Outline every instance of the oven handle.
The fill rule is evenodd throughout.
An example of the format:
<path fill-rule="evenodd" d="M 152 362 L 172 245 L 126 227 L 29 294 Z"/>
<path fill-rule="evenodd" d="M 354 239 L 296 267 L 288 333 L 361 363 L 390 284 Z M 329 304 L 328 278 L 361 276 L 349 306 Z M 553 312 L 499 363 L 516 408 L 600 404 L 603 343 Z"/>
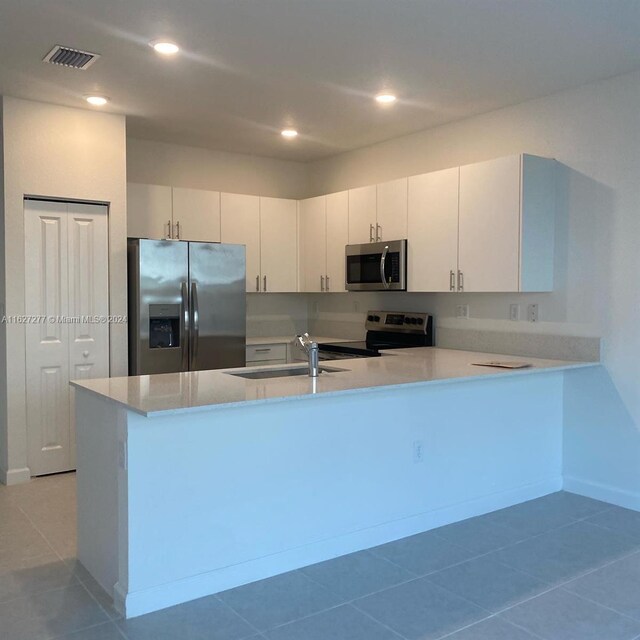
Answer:
<path fill-rule="evenodd" d="M 389 284 L 386 279 L 385 274 L 385 264 L 387 255 L 390 247 L 386 244 L 382 253 L 380 263 L 380 273 L 382 284 L 385 289 L 389 289 Z"/>

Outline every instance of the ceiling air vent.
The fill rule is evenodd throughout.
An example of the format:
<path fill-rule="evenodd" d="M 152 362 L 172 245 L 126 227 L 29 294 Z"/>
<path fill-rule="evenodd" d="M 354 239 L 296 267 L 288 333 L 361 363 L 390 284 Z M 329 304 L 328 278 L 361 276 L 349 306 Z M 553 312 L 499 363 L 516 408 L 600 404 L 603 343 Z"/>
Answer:
<path fill-rule="evenodd" d="M 101 55 L 58 45 L 57 45 L 42 59 L 45 62 L 81 70 L 85 70 L 93 64 Z"/>

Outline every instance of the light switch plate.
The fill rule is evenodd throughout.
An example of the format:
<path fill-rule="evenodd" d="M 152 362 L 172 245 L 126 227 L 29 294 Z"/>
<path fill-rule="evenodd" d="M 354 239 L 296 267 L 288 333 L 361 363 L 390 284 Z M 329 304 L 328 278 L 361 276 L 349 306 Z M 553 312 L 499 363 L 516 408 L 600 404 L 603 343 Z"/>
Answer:
<path fill-rule="evenodd" d="M 529 304 L 527 308 L 527 318 L 529 322 L 537 322 L 538 320 L 538 304 Z"/>
<path fill-rule="evenodd" d="M 464 304 L 462 305 L 456 305 L 456 317 L 459 318 L 469 318 L 469 306 L 468 304 Z"/>

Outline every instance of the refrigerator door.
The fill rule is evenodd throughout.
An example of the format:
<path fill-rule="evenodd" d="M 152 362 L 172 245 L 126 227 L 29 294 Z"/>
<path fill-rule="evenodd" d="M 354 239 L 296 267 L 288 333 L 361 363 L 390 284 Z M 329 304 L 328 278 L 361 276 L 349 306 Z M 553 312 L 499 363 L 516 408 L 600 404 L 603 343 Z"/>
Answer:
<path fill-rule="evenodd" d="M 246 324 L 245 247 L 241 245 L 189 242 L 191 330 L 191 340 L 189 358 L 190 370 L 202 370 L 245 366 L 246 350 Z"/>
<path fill-rule="evenodd" d="M 188 244 L 179 242 L 130 239 L 128 243 L 129 283 L 129 374 L 136 375 L 167 373 L 188 370 L 189 341 L 188 292 Z"/>

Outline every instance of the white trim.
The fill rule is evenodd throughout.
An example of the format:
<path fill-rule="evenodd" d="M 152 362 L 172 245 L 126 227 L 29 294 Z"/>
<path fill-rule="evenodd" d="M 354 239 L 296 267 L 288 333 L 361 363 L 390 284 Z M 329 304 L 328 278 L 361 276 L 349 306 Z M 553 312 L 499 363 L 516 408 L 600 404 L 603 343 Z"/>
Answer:
<path fill-rule="evenodd" d="M 561 476 L 549 478 L 536 483 L 485 496 L 449 507 L 385 523 L 372 527 L 256 559 L 139 591 L 125 593 L 119 582 L 114 587 L 114 604 L 119 613 L 131 618 L 272 576 L 312 564 L 371 547 L 526 501 L 561 490 L 563 481 Z"/>
<path fill-rule="evenodd" d="M 28 467 L 13 469 L 6 471 L 4 469 L 0 469 L 0 482 L 8 486 L 11 485 L 15 485 L 29 482 L 31 478 L 31 473 Z"/>
<path fill-rule="evenodd" d="M 570 476 L 565 476 L 563 489 L 567 491 L 630 509 L 640 511 L 640 493 L 625 490 L 612 486 Z"/>

